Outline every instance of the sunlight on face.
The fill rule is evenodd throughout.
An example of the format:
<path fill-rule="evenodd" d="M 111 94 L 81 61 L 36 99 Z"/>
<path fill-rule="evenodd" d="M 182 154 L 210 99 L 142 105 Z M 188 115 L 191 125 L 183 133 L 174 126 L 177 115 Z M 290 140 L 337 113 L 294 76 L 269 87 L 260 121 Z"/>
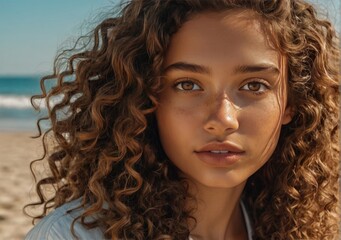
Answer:
<path fill-rule="evenodd" d="M 286 105 L 285 70 L 285 64 L 281 64 L 284 57 L 268 45 L 257 18 L 250 16 L 250 12 L 233 10 L 228 12 L 218 13 L 207 12 L 196 15 L 182 26 L 177 33 L 172 36 L 170 46 L 167 53 L 164 65 L 164 80 L 165 88 L 160 95 L 160 102 L 156 115 L 161 142 L 165 152 L 171 161 L 180 169 L 183 174 L 197 184 L 213 187 L 234 187 L 244 182 L 268 160 L 276 146 L 280 131 L 280 125 L 288 123 L 291 119 Z"/>

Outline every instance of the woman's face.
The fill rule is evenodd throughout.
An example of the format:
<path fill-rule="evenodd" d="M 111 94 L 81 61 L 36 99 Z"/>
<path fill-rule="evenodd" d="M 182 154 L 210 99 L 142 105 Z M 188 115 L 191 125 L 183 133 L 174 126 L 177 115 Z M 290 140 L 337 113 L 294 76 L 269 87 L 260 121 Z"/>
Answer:
<path fill-rule="evenodd" d="M 156 112 L 160 140 L 165 152 L 169 158 L 181 171 L 188 178 L 196 183 L 211 187 L 233 187 L 243 183 L 268 160 L 275 148 L 278 140 L 281 125 L 291 121 L 290 112 L 286 107 L 286 86 L 284 57 L 268 45 L 264 34 L 260 29 L 259 22 L 251 11 L 233 11 L 218 13 L 202 13 L 194 16 L 188 21 L 172 36 L 170 45 L 164 63 L 164 80 L 165 88 L 160 95 L 160 103 Z"/>

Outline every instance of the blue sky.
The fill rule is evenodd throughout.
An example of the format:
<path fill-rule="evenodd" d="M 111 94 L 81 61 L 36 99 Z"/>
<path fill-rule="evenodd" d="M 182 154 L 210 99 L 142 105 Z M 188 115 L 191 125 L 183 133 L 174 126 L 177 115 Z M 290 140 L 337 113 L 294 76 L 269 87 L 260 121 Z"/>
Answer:
<path fill-rule="evenodd" d="M 68 39 L 75 38 L 81 34 L 87 32 L 87 23 L 93 21 L 99 13 L 103 13 L 111 9 L 119 0 L 0 0 L 0 75 L 33 75 L 48 72 L 52 69 L 52 63 L 57 51 Z M 328 12 L 329 17 L 340 26 L 340 0 L 309 0 L 319 5 L 323 10 Z"/>

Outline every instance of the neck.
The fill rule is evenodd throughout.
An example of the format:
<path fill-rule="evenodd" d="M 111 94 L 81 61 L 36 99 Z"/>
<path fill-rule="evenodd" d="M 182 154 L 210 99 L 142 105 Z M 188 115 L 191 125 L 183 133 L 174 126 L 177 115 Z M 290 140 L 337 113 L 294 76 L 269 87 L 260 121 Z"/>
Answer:
<path fill-rule="evenodd" d="M 245 239 L 246 234 L 246 230 L 243 217 L 239 203 L 241 195 L 245 185 L 245 182 L 233 188 L 215 188 L 204 186 L 199 183 L 190 183 L 190 192 L 197 200 L 197 204 L 193 216 L 197 220 L 197 224 L 189 223 L 191 232 L 191 238 L 195 240 L 198 239 L 206 239 L 208 240 L 213 239 L 217 240 L 232 239 Z"/>

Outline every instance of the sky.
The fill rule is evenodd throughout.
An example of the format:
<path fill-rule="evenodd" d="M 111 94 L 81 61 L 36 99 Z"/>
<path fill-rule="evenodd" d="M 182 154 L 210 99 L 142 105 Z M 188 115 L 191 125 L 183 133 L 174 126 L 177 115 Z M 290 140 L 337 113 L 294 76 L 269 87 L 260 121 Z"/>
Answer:
<path fill-rule="evenodd" d="M 89 26 L 99 20 L 100 13 L 108 12 L 120 0 L 0 0 L 0 75 L 40 75 L 51 71 L 54 58 L 58 49 L 76 38 L 81 34 L 90 31 Z M 320 7 L 323 11 L 327 12 L 330 19 L 338 26 L 337 29 L 340 33 L 340 0 L 309 0 Z"/>

